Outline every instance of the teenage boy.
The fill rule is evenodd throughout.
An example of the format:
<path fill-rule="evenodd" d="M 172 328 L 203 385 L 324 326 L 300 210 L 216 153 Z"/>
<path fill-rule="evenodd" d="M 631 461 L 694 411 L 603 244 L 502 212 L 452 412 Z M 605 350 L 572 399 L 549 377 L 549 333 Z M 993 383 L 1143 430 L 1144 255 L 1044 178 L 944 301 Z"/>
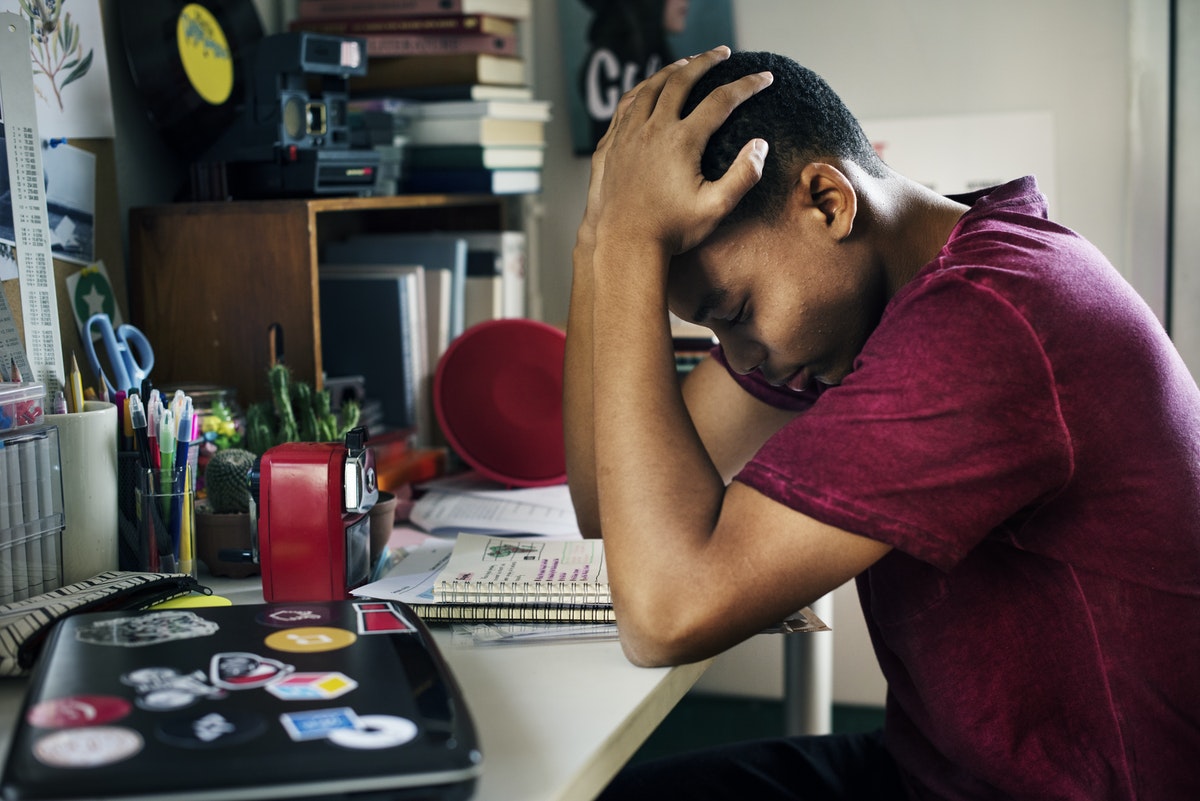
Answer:
<path fill-rule="evenodd" d="M 943 197 L 883 164 L 841 100 L 818 76 L 782 56 L 717 49 L 668 66 L 627 94 L 594 156 L 587 208 L 576 243 L 566 365 L 566 435 L 571 493 L 584 534 L 604 537 L 623 648 L 636 664 L 661 665 L 708 658 L 854 578 L 889 690 L 883 734 L 789 739 L 730 748 L 627 771 L 609 788 L 612 798 L 1158 799 L 1200 797 L 1200 392 L 1156 318 L 1101 254 L 1078 234 L 1052 222 L 1032 177 L 967 195 Z M 679 387 L 674 367 L 667 310 L 712 328 L 721 347 Z"/>

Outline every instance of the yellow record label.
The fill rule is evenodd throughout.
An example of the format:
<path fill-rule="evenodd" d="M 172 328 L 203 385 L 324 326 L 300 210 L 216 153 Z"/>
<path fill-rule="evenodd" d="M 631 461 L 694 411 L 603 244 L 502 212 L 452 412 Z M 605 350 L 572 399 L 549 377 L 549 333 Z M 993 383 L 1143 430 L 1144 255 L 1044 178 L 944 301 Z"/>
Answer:
<path fill-rule="evenodd" d="M 218 21 L 204 6 L 189 2 L 179 14 L 177 28 L 177 44 L 183 66 L 188 80 L 197 93 L 207 102 L 213 105 L 224 104 L 232 92 L 234 80 L 234 67 L 228 42 Z"/>

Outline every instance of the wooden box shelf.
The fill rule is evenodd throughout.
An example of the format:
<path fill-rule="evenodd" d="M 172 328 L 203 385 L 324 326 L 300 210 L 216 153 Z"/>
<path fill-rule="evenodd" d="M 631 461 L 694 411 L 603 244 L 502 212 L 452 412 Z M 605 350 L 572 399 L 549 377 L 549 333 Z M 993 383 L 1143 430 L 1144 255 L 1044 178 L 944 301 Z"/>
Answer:
<path fill-rule="evenodd" d="M 488 195 L 401 195 L 369 198 L 326 198 L 170 204 L 130 210 L 130 301 L 132 321 L 148 336 L 157 358 L 150 378 L 156 387 L 201 383 L 235 387 L 242 406 L 267 398 L 266 373 L 271 360 L 269 328 L 278 323 L 283 331 L 283 358 L 297 378 L 323 388 L 318 271 L 324 245 L 354 233 L 435 230 L 504 229 L 507 210 L 502 198 Z"/>

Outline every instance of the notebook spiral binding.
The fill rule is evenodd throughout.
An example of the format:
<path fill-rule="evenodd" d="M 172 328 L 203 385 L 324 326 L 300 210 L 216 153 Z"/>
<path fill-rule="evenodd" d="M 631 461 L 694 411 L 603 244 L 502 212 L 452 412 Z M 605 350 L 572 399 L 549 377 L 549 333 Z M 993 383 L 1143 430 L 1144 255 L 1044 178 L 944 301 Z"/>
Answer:
<path fill-rule="evenodd" d="M 435 597 L 439 603 L 501 604 L 539 605 L 604 606 L 611 605 L 611 596 L 607 586 L 593 582 L 569 581 L 518 582 L 496 581 L 477 582 L 441 581 L 435 588 Z"/>

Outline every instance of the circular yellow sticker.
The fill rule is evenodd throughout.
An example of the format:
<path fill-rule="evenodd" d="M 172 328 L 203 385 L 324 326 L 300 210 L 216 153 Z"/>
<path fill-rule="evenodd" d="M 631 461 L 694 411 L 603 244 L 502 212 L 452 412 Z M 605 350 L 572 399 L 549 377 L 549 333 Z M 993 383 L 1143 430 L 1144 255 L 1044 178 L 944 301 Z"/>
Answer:
<path fill-rule="evenodd" d="M 228 42 L 218 21 L 208 9 L 198 4 L 188 3 L 180 13 L 177 25 L 177 44 L 183 66 L 188 80 L 197 93 L 207 102 L 213 105 L 223 104 L 231 96 L 234 80 L 234 66 Z"/>
<path fill-rule="evenodd" d="M 330 627 L 298 627 L 279 631 L 271 634 L 264 641 L 267 646 L 275 650 L 296 653 L 331 651 L 349 646 L 357 639 L 357 635 L 348 630 Z"/>

